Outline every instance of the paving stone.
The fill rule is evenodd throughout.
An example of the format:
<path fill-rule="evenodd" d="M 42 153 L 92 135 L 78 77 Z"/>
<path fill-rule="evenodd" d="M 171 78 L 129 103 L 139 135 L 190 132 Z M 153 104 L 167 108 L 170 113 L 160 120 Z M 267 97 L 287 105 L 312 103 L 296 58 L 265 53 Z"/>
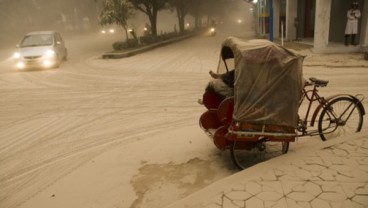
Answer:
<path fill-rule="evenodd" d="M 357 160 L 360 165 L 368 165 L 368 158 L 360 158 Z"/>
<path fill-rule="evenodd" d="M 311 203 L 312 208 L 331 208 L 330 204 L 326 201 L 316 198 L 317 199 L 314 199 Z"/>
<path fill-rule="evenodd" d="M 328 168 L 327 167 L 327 166 L 315 164 L 311 165 L 307 165 L 304 167 L 302 168 L 305 170 L 311 172 L 312 175 L 315 176 L 314 174 L 319 173 Z"/>
<path fill-rule="evenodd" d="M 368 182 L 368 173 L 359 169 L 355 168 L 357 169 L 352 170 L 351 172 L 353 176 L 356 180 L 357 181 L 364 182 Z"/>
<path fill-rule="evenodd" d="M 342 205 L 342 208 L 364 208 L 364 207 L 366 208 L 367 206 L 364 206 L 358 203 L 354 202 L 350 200 L 345 200 Z"/>
<path fill-rule="evenodd" d="M 223 195 L 221 194 L 222 195 L 218 195 L 212 198 L 210 201 L 212 203 L 220 205 L 222 204 L 222 201 Z"/>
<path fill-rule="evenodd" d="M 243 184 L 238 184 L 234 186 L 232 186 L 232 190 L 235 191 L 245 191 L 245 185 Z"/>
<path fill-rule="evenodd" d="M 276 181 L 278 179 L 275 175 L 273 171 L 268 171 L 267 173 L 261 176 L 261 179 L 265 181 Z"/>
<path fill-rule="evenodd" d="M 282 181 L 282 183 L 281 183 L 284 194 L 285 195 L 287 195 L 293 191 L 293 188 L 299 185 L 301 185 L 305 183 L 306 182 L 296 181 Z"/>
<path fill-rule="evenodd" d="M 227 192 L 226 197 L 232 200 L 244 200 L 244 201 L 252 197 L 252 195 L 246 192 L 242 191 L 233 191 L 228 193 Z"/>
<path fill-rule="evenodd" d="M 342 172 L 351 171 L 351 167 L 345 164 L 341 164 L 343 165 L 333 165 L 329 167 L 331 170 L 335 170 L 339 173 Z"/>
<path fill-rule="evenodd" d="M 274 171 L 275 175 L 277 178 L 281 176 L 285 175 L 285 172 L 281 170 L 275 169 Z"/>
<path fill-rule="evenodd" d="M 245 202 L 246 206 L 244 207 L 249 208 L 264 208 L 264 206 L 263 201 L 255 197 L 253 197 Z"/>
<path fill-rule="evenodd" d="M 264 201 L 263 204 L 264 202 L 264 207 L 267 208 L 272 208 L 277 205 L 277 201 Z"/>
<path fill-rule="evenodd" d="M 263 181 L 258 184 L 262 185 L 262 191 L 265 192 L 277 192 L 281 194 L 285 193 L 283 191 L 283 189 L 280 181 Z"/>
<path fill-rule="evenodd" d="M 261 192 L 262 190 L 262 186 L 259 184 L 254 182 L 250 182 L 250 183 L 245 184 L 245 188 L 246 192 L 251 194 L 254 195 L 255 195 Z"/>
<path fill-rule="evenodd" d="M 209 208 L 223 208 L 222 205 L 212 204 L 208 204 L 210 205 L 202 206 L 200 207 Z"/>
<path fill-rule="evenodd" d="M 284 208 L 288 207 L 286 199 L 287 198 L 283 198 L 279 200 L 272 208 Z"/>
<path fill-rule="evenodd" d="M 293 192 L 289 194 L 288 193 L 287 197 L 296 201 L 303 202 L 308 202 L 312 201 L 315 197 L 312 195 L 308 193 L 304 192 Z"/>
<path fill-rule="evenodd" d="M 346 195 L 343 189 L 338 182 L 334 181 L 336 182 L 316 182 L 316 184 L 320 185 L 322 189 L 323 192 L 327 192 L 343 194 Z"/>
<path fill-rule="evenodd" d="M 342 188 L 345 194 L 348 198 L 352 198 L 356 194 L 356 190 L 364 186 L 364 183 L 341 183 L 340 185 Z"/>
<path fill-rule="evenodd" d="M 350 177 L 343 175 L 340 174 L 336 176 L 336 181 L 343 182 L 352 182 L 350 183 L 362 182 L 362 179 L 359 177 Z M 367 177 L 368 179 L 368 176 Z"/>
<path fill-rule="evenodd" d="M 332 208 L 347 208 L 343 206 L 343 202 L 329 202 L 329 203 L 331 207 Z"/>
<path fill-rule="evenodd" d="M 320 176 L 319 176 L 322 180 L 327 181 L 333 181 L 335 180 L 335 176 L 339 173 L 335 170 L 327 169 L 328 170 L 323 170 Z"/>
<path fill-rule="evenodd" d="M 277 201 L 283 197 L 283 194 L 281 194 L 277 192 L 262 192 L 258 194 L 257 193 L 256 197 L 262 200 L 267 201 Z"/>
<path fill-rule="evenodd" d="M 292 164 L 294 166 L 298 167 L 299 169 L 304 167 L 305 166 L 306 166 L 305 162 L 302 160 L 295 160 L 297 161 L 293 161 Z"/>
<path fill-rule="evenodd" d="M 237 204 L 233 203 L 233 201 L 225 197 L 224 196 L 223 203 L 222 207 L 231 208 L 238 208 L 242 207 L 242 208 L 245 206 L 238 206 Z"/>
<path fill-rule="evenodd" d="M 354 200 L 352 201 L 359 203 L 359 204 L 364 206 L 367 207 L 368 207 L 368 196 L 366 195 L 357 195 L 351 199 Z"/>
<path fill-rule="evenodd" d="M 298 204 L 297 203 L 295 200 L 288 198 L 286 198 L 287 206 L 287 207 L 296 208 L 304 208 Z"/>
<path fill-rule="evenodd" d="M 361 186 L 357 187 L 357 190 L 356 188 L 355 194 L 362 195 L 367 195 L 368 198 L 368 184 L 364 185 L 366 186 Z"/>
<path fill-rule="evenodd" d="M 279 177 L 279 179 L 277 180 L 282 181 L 300 181 L 300 178 L 296 176 L 296 173 L 295 176 L 290 175 L 286 175 Z"/>
<path fill-rule="evenodd" d="M 295 192 L 305 192 L 305 188 L 304 185 L 305 183 L 298 185 L 292 188 L 292 191 Z"/>
<path fill-rule="evenodd" d="M 317 156 L 319 157 L 310 157 L 305 159 L 304 162 L 308 165 L 306 166 L 310 165 L 314 165 L 325 166 L 325 165 L 321 157 Z"/>
<path fill-rule="evenodd" d="M 312 194 L 313 196 L 317 196 L 322 193 L 322 190 L 320 186 L 316 184 L 311 182 L 307 182 L 304 186 L 306 192 Z"/>
<path fill-rule="evenodd" d="M 312 178 L 312 174 L 309 172 L 305 170 L 301 169 L 300 169 L 296 171 L 297 176 L 303 180 L 310 180 Z"/>
<path fill-rule="evenodd" d="M 333 193 L 325 192 L 321 194 L 317 197 L 320 199 L 333 202 L 339 201 L 341 202 L 347 199 L 346 195 L 341 193 Z"/>
<path fill-rule="evenodd" d="M 297 202 L 297 204 L 304 208 L 312 208 L 309 202 Z"/>
<path fill-rule="evenodd" d="M 299 169 L 299 168 L 291 164 L 287 165 L 282 166 L 282 169 L 278 168 L 274 169 L 277 171 L 280 171 L 285 173 L 289 172 L 293 172 Z"/>
<path fill-rule="evenodd" d="M 349 155 L 348 152 L 341 149 L 333 149 L 333 154 L 337 155 L 338 156 L 348 156 Z"/>

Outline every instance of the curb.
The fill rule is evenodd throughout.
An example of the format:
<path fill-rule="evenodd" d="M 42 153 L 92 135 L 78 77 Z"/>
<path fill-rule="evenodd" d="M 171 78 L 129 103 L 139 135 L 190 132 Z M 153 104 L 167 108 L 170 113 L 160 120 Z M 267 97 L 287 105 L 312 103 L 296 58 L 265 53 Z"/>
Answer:
<path fill-rule="evenodd" d="M 160 47 L 189 38 L 197 35 L 201 33 L 202 32 L 196 32 L 196 33 L 188 35 L 183 36 L 176 38 L 168 40 L 162 41 L 158 43 L 153 44 L 136 49 L 131 50 L 124 52 L 119 53 L 111 52 L 107 52 L 102 55 L 102 58 L 105 59 L 118 59 L 132 56 Z"/>

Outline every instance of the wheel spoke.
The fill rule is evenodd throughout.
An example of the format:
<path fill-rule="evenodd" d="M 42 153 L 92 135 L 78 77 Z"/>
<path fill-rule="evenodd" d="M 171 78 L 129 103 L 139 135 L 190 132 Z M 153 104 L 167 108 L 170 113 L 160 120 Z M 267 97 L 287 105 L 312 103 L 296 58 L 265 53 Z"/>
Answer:
<path fill-rule="evenodd" d="M 359 132 L 361 129 L 363 120 L 363 116 L 360 108 L 357 107 L 353 99 L 346 97 L 341 97 L 331 101 L 321 113 L 318 126 L 318 130 L 320 134 L 322 140 L 326 141 L 325 140 L 341 136 L 345 134 L 350 134 L 355 132 Z"/>
<path fill-rule="evenodd" d="M 233 161 L 237 168 L 241 170 L 247 168 L 256 164 L 263 161 L 276 157 L 282 154 L 287 153 L 289 145 L 289 142 L 278 142 L 262 141 L 253 143 L 245 142 L 233 141 L 231 145 L 230 154 L 231 152 L 231 157 Z"/>

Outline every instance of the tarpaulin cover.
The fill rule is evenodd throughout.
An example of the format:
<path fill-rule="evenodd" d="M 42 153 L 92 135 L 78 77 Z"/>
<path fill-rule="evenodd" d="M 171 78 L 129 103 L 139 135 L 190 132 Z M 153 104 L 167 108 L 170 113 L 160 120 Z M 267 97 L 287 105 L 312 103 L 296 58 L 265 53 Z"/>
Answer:
<path fill-rule="evenodd" d="M 234 59 L 233 65 L 229 69 L 235 68 L 234 99 L 234 109 L 233 120 L 245 123 L 272 125 L 279 125 L 297 127 L 299 102 L 302 94 L 303 81 L 302 74 L 302 64 L 304 57 L 294 52 L 267 40 L 256 39 L 248 41 L 233 37 L 229 37 L 223 42 L 222 47 L 220 60 Z M 218 72 L 224 72 L 219 63 Z"/>

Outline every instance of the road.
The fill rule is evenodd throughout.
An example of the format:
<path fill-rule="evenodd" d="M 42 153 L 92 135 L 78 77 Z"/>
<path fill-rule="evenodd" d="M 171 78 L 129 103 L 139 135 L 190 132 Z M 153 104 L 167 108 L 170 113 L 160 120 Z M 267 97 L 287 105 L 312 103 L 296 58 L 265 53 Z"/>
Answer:
<path fill-rule="evenodd" d="M 128 58 L 116 60 L 104 60 L 100 58 L 101 53 L 109 49 L 113 39 L 101 39 L 91 36 L 67 39 L 67 44 L 69 51 L 69 60 L 58 69 L 25 71 L 13 70 L 11 59 L 1 60 L 0 73 L 0 207 L 163 207 L 213 182 L 236 172 L 227 152 L 217 151 L 198 126 L 198 118 L 205 109 L 197 103 L 209 78 L 208 71 L 217 68 L 221 41 L 228 35 L 240 35 L 250 38 L 253 34 L 244 32 L 244 28 L 220 33 L 215 37 L 199 36 Z M 367 96 L 367 70 L 363 68 L 349 69 L 333 69 L 321 67 L 307 67 L 305 71 L 307 75 L 328 76 L 333 84 L 327 95 L 347 88 L 348 93 L 360 91 Z"/>
<path fill-rule="evenodd" d="M 66 39 L 70 59 L 58 69 L 23 71 L 14 70 L 11 59 L 2 60 L 0 74 L 0 94 L 1 98 L 0 123 L 0 188 L 0 207 L 14 207 L 22 204 L 52 184 L 61 179 L 99 155 L 118 146 L 123 147 L 138 142 L 142 147 L 157 134 L 190 126 L 197 126 L 199 116 L 204 108 L 195 102 L 201 95 L 208 79 L 208 70 L 217 68 L 219 45 L 223 38 L 219 36 L 215 37 L 201 36 L 126 59 L 116 60 L 100 60 L 102 52 L 110 50 L 112 39 L 99 39 L 94 36 L 84 36 L 77 38 Z M 147 150 L 138 148 L 132 150 L 138 159 Z M 128 182 L 135 175 L 135 171 L 129 171 Z M 163 148 L 173 148 L 164 143 Z M 191 156 L 186 156 L 186 161 L 194 158 Z"/>

